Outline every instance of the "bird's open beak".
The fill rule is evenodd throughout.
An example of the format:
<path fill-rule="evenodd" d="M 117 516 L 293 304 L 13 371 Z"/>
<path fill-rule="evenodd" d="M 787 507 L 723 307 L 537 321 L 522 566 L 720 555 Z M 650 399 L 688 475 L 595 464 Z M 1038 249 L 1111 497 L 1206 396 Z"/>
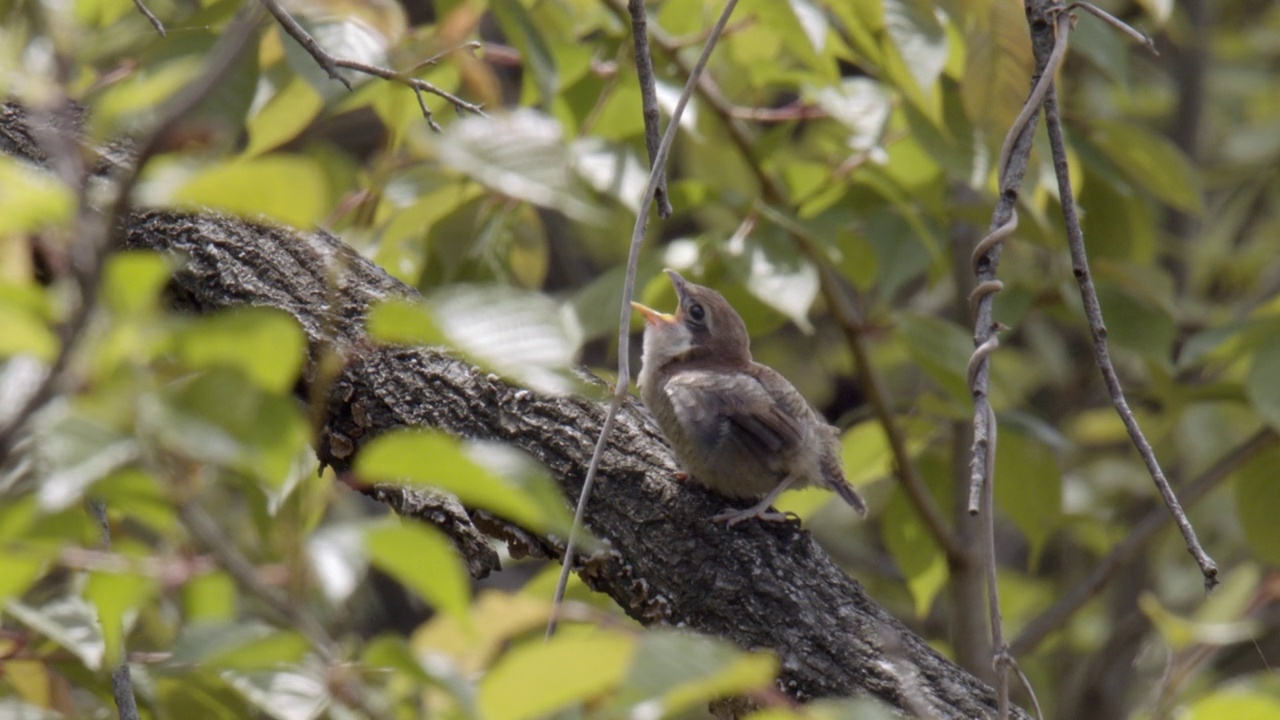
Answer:
<path fill-rule="evenodd" d="M 688 282 L 678 273 L 671 269 L 665 269 L 664 271 L 670 279 L 678 298 L 678 307 L 683 307 L 688 294 Z"/>
<path fill-rule="evenodd" d="M 676 319 L 674 315 L 659 312 L 633 301 L 631 304 L 633 308 L 644 316 L 646 323 L 651 325 L 670 324 L 676 323 Z"/>

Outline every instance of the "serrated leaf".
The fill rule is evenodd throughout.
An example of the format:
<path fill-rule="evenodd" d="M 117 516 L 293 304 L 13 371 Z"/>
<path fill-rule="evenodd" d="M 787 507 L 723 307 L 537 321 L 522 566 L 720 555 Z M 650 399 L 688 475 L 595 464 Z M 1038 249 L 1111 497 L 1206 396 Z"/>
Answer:
<path fill-rule="evenodd" d="M 441 612 L 452 615 L 465 625 L 470 626 L 468 610 L 469 586 L 466 572 L 449 542 L 440 532 L 425 524 L 395 521 L 376 524 L 369 528 L 364 539 L 370 562 L 411 589 Z"/>
<path fill-rule="evenodd" d="M 281 394 L 291 389 L 304 362 L 305 337 L 295 318 L 282 310 L 262 307 L 245 307 L 200 317 L 180 332 L 175 339 L 177 352 L 186 363 L 197 368 L 228 368 L 236 370 L 267 392 Z"/>
<path fill-rule="evenodd" d="M 599 212 L 586 198 L 585 189 L 571 170 L 572 158 L 558 122 L 550 117 L 532 110 L 519 110 L 513 113 L 483 117 L 469 117 L 449 127 L 438 147 L 441 162 L 499 193 L 541 206 L 559 210 L 574 219 L 584 222 L 599 222 L 603 220 Z"/>
<path fill-rule="evenodd" d="M 548 715 L 562 708 L 589 701 L 614 688 L 621 682 L 635 650 L 635 642 L 629 637 L 599 632 L 588 636 L 561 634 L 545 642 L 540 638 L 522 645 L 507 653 L 480 682 L 478 703 L 482 716 L 490 720 L 530 720 Z"/>
<path fill-rule="evenodd" d="M 303 229 L 314 227 L 329 209 L 329 191 L 325 174 L 315 161 L 307 157 L 277 154 L 213 164 L 188 179 L 173 191 L 170 201 L 184 207 L 200 209 L 205 207 L 226 211 L 251 219 L 264 215 L 287 225 Z"/>

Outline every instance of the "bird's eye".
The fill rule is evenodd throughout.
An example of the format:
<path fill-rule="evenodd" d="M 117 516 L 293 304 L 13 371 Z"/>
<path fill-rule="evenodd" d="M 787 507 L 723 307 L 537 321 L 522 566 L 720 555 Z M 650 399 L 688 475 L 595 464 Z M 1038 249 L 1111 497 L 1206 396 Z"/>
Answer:
<path fill-rule="evenodd" d="M 689 316 L 693 321 L 701 323 L 705 318 L 705 308 L 700 304 L 694 303 L 696 304 L 691 305 L 688 312 Z"/>

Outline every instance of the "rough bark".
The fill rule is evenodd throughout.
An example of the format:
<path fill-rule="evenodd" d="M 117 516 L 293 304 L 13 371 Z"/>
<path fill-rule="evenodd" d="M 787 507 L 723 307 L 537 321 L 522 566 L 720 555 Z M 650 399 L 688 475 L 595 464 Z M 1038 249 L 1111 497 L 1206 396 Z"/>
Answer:
<path fill-rule="evenodd" d="M 601 482 L 587 510 L 588 529 L 610 547 L 579 571 L 591 588 L 609 594 L 627 613 L 643 623 L 682 626 L 730 639 L 746 648 L 771 648 L 782 658 L 782 685 L 796 699 L 866 693 L 903 708 L 926 708 L 939 719 L 994 716 L 994 698 L 990 689 L 936 652 L 867 596 L 859 584 L 844 574 L 806 532 L 796 527 L 752 522 L 730 529 L 708 521 L 724 502 L 705 490 L 674 483 L 671 454 L 645 411 L 634 403 L 625 406 L 601 468 Z M 302 393 L 323 400 L 317 453 L 322 461 L 343 471 L 369 439 L 389 429 L 408 425 L 437 427 L 459 436 L 500 441 L 518 447 L 544 464 L 569 498 L 576 497 L 603 417 L 603 405 L 589 398 L 546 396 L 513 385 L 436 349 L 375 346 L 364 337 L 363 318 L 370 304 L 384 298 L 416 294 L 330 235 L 259 226 L 217 215 L 143 212 L 127 220 L 126 246 L 179 254 L 186 259 L 173 280 L 172 295 L 176 306 L 197 313 L 243 305 L 272 306 L 293 313 L 310 338 L 312 358 Z M 402 512 L 445 527 L 477 576 L 496 568 L 496 557 L 482 540 L 488 535 L 512 543 L 514 553 L 560 556 L 559 540 L 534 535 L 492 516 L 473 513 L 413 490 L 381 485 L 371 494 Z M 322 378 L 323 359 L 334 354 L 343 360 L 334 378 Z"/>

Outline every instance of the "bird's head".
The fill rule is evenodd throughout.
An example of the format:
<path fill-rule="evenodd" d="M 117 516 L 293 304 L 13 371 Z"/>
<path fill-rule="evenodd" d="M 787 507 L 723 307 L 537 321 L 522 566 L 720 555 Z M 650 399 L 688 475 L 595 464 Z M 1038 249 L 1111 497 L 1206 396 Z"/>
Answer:
<path fill-rule="evenodd" d="M 631 305 L 645 317 L 645 363 L 653 362 L 660 366 L 673 361 L 707 360 L 732 365 L 749 363 L 751 359 L 748 334 L 743 320 L 723 296 L 715 290 L 688 282 L 675 271 L 668 268 L 667 273 L 675 289 L 679 303 L 674 314 L 661 313 L 638 303 Z"/>

